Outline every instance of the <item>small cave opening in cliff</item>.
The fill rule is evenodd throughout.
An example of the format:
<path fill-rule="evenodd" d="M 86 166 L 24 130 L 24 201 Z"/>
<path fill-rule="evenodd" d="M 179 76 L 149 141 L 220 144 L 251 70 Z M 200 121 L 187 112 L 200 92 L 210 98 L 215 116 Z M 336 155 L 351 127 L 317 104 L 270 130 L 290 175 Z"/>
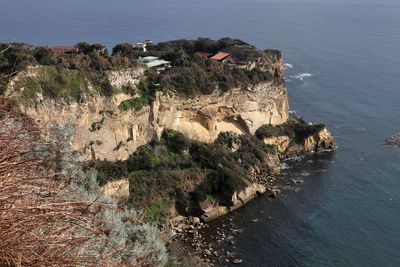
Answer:
<path fill-rule="evenodd" d="M 209 122 L 209 118 L 204 114 L 200 112 L 198 112 L 195 117 L 194 121 L 196 121 L 198 123 L 203 127 L 208 130 L 212 130 L 210 128 Z"/>
<path fill-rule="evenodd" d="M 228 116 L 223 119 L 218 125 L 219 131 L 224 132 L 233 132 L 241 134 L 250 134 L 250 131 L 246 123 L 241 116 Z"/>

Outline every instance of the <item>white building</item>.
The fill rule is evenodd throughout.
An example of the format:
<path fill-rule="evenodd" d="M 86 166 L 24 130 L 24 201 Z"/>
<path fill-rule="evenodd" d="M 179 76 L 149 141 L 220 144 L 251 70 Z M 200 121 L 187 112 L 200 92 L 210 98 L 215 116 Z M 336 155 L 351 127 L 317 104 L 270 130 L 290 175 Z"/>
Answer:
<path fill-rule="evenodd" d="M 148 57 L 143 57 L 138 59 L 139 62 L 146 65 L 147 67 L 152 68 L 156 68 L 157 71 L 161 71 L 166 69 L 167 68 L 171 67 L 170 63 L 172 62 L 168 61 L 167 61 L 154 56 L 146 56 Z"/>

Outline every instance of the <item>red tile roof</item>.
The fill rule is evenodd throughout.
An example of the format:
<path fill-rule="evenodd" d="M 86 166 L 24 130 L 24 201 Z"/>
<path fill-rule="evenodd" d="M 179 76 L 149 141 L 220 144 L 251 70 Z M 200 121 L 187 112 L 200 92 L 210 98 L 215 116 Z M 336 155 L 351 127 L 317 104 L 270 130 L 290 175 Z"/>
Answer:
<path fill-rule="evenodd" d="M 231 54 L 223 52 L 220 52 L 216 54 L 212 57 L 211 58 L 211 59 L 218 60 L 222 60 L 229 56 Z"/>

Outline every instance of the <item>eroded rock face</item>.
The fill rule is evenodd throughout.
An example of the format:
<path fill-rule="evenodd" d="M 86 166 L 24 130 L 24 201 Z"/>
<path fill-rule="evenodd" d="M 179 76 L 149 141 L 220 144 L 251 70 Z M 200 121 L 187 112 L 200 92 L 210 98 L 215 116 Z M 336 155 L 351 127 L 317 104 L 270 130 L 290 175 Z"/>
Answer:
<path fill-rule="evenodd" d="M 307 153 L 314 151 L 319 151 L 335 149 L 336 145 L 333 138 L 331 134 L 328 130 L 327 128 L 324 128 L 316 134 L 311 136 L 310 136 L 304 140 L 303 144 L 291 146 L 287 149 L 286 154 L 290 156 L 295 155 L 297 155 Z"/>
<path fill-rule="evenodd" d="M 138 68 L 134 68 L 119 70 L 115 70 L 107 71 L 107 75 L 108 79 L 109 80 L 111 85 L 116 88 L 120 88 L 126 86 L 136 86 L 138 85 L 140 81 L 144 76 L 145 69 L 141 67 L 136 67 Z"/>
<path fill-rule="evenodd" d="M 25 105 L 20 107 L 24 112 L 36 120 L 39 125 L 46 126 L 53 124 L 60 124 L 71 123 L 74 129 L 73 148 L 81 153 L 83 160 L 97 159 L 124 160 L 140 146 L 146 144 L 153 138 L 160 135 L 165 128 L 173 129 L 181 132 L 189 138 L 205 142 L 211 142 L 215 140 L 220 132 L 230 131 L 238 133 L 254 133 L 262 124 L 269 123 L 277 125 L 284 123 L 288 118 L 288 99 L 285 87 L 271 84 L 261 84 L 250 90 L 234 89 L 222 95 L 204 95 L 189 99 L 174 95 L 167 95 L 159 93 L 151 106 L 147 106 L 138 111 L 131 110 L 125 111 L 118 110 L 118 105 L 132 96 L 120 94 L 109 97 L 97 97 L 89 98 L 83 103 L 64 104 L 60 101 L 44 100 L 34 106 Z"/>
<path fill-rule="evenodd" d="M 115 160 L 120 159 L 125 159 L 136 150 L 136 148 L 149 142 L 155 134 L 154 129 L 151 124 L 150 107 L 146 107 L 138 112 L 131 111 L 123 112 L 118 109 L 118 105 L 124 100 L 132 98 L 128 95 L 121 94 L 111 97 L 100 97 L 87 99 L 85 103 L 64 104 L 57 101 L 44 100 L 43 102 L 34 106 L 22 106 L 21 109 L 29 116 L 35 119 L 38 124 L 44 127 L 54 124 L 62 125 L 68 123 L 73 126 L 74 132 L 72 143 L 73 149 L 79 152 L 82 160 L 101 159 Z"/>
<path fill-rule="evenodd" d="M 288 147 L 289 147 L 290 143 L 290 138 L 287 136 L 276 136 L 278 137 L 273 137 L 265 138 L 264 137 L 263 142 L 268 145 L 275 145 L 280 153 L 285 152 Z"/>
<path fill-rule="evenodd" d="M 204 142 L 211 142 L 215 140 L 220 132 L 232 132 L 240 134 L 253 134 L 262 125 L 268 123 L 275 125 L 281 124 L 287 121 L 288 117 L 288 99 L 286 90 L 284 86 L 278 86 L 271 84 L 261 84 L 250 90 L 245 91 L 238 89 L 234 89 L 221 96 L 217 95 L 205 95 L 196 97 L 192 99 L 185 99 L 177 97 L 171 97 L 164 95 L 160 95 L 155 103 L 154 108 L 155 121 L 159 128 L 158 134 L 164 128 L 170 128 L 181 132 L 187 137 Z"/>
<path fill-rule="evenodd" d="M 257 196 L 257 194 L 262 194 L 266 192 L 267 187 L 264 185 L 256 183 L 251 183 L 245 188 L 241 191 L 235 192 L 232 196 L 232 206 L 229 207 L 220 205 L 216 202 L 214 203 L 210 203 L 208 207 L 203 207 L 203 215 L 200 217 L 205 221 L 209 221 L 226 214 L 241 207 L 251 200 Z"/>

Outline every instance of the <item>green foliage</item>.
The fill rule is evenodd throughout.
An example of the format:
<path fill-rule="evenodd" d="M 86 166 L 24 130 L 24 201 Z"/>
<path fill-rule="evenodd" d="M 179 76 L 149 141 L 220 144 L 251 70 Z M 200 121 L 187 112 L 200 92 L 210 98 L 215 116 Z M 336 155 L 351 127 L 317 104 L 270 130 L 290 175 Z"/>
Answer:
<path fill-rule="evenodd" d="M 112 55 L 115 56 L 117 55 L 133 59 L 136 59 L 143 54 L 140 48 L 134 46 L 134 45 L 127 43 L 123 43 L 121 44 L 117 44 L 112 50 Z"/>
<path fill-rule="evenodd" d="M 39 64 L 44 65 L 56 65 L 58 62 L 57 56 L 55 52 L 52 50 L 46 47 L 38 47 L 34 49 L 34 56 Z"/>
<path fill-rule="evenodd" d="M 96 43 L 94 44 L 90 44 L 86 42 L 80 42 L 75 45 L 75 47 L 79 49 L 79 51 L 86 55 L 95 54 L 101 54 L 105 55 L 107 54 L 107 50 L 105 46 L 101 44 Z"/>
<path fill-rule="evenodd" d="M 256 166 L 258 166 L 263 169 L 268 169 L 268 166 L 266 165 L 268 156 L 277 154 L 277 148 L 272 145 L 265 145 L 262 141 L 255 137 L 251 135 L 239 135 L 232 133 L 221 133 L 215 142 L 227 148 L 228 151 L 232 151 L 234 147 L 236 148 L 232 155 L 236 161 L 241 161 L 240 167 L 247 170 L 252 169 Z"/>
<path fill-rule="evenodd" d="M 15 88 L 21 92 L 24 100 L 29 100 L 36 96 L 37 93 L 42 93 L 44 97 L 53 98 L 57 98 L 59 97 L 79 101 L 83 95 L 89 93 L 88 84 L 84 77 L 78 71 L 61 68 L 55 68 L 49 67 L 47 68 L 38 69 L 39 74 L 35 77 L 27 77 L 16 82 Z"/>
<path fill-rule="evenodd" d="M 161 162 L 159 157 L 154 153 L 150 145 L 146 145 L 139 147 L 137 151 L 128 158 L 126 162 L 127 164 L 127 169 L 128 171 L 153 169 L 157 167 Z"/>
<path fill-rule="evenodd" d="M 176 131 L 170 130 L 168 129 L 163 132 L 162 138 L 167 146 L 172 152 L 179 153 L 183 153 L 190 148 L 190 142 L 183 134 Z"/>
<path fill-rule="evenodd" d="M 267 144 L 263 144 L 263 149 L 267 154 L 271 154 L 273 155 L 278 153 L 278 150 L 276 146 L 274 145 Z"/>
<path fill-rule="evenodd" d="M 89 163 L 85 165 L 86 169 L 90 169 L 93 165 L 94 166 L 98 173 L 98 180 L 101 186 L 108 182 L 119 178 L 128 176 L 128 172 L 126 166 L 127 165 L 120 161 L 111 162 L 113 161 L 102 160 L 98 160 L 93 163 Z"/>
<path fill-rule="evenodd" d="M 118 107 L 120 110 L 125 111 L 132 109 L 133 109 L 136 111 L 138 111 L 148 104 L 148 100 L 146 96 L 140 96 L 135 98 L 126 100 L 121 102 Z"/>
<path fill-rule="evenodd" d="M 159 225 L 162 225 L 166 223 L 165 219 L 169 213 L 172 207 L 172 203 L 169 200 L 161 199 L 157 201 L 156 201 L 145 208 L 145 212 L 144 221 L 148 223 L 155 223 Z"/>
<path fill-rule="evenodd" d="M 159 204 L 168 199 L 182 215 L 199 214 L 200 210 L 200 203 L 206 200 L 214 199 L 220 203 L 228 206 L 232 204 L 231 199 L 233 193 L 241 190 L 249 185 L 248 176 L 248 171 L 256 165 L 267 169 L 266 160 L 269 154 L 276 154 L 276 147 L 265 145 L 255 137 L 248 135 L 239 135 L 231 133 L 222 133 L 214 144 L 205 144 L 187 139 L 179 132 L 166 129 L 162 134 L 161 139 L 139 147 L 127 160 L 118 162 L 96 161 L 96 168 L 101 178 L 108 180 L 123 177 L 129 177 L 130 185 L 130 196 L 128 202 L 133 207 L 143 206 L 150 207 L 148 211 L 149 221 L 162 222 L 167 215 L 167 205 Z"/>
<path fill-rule="evenodd" d="M 303 143 L 305 139 L 318 133 L 326 126 L 322 124 L 309 124 L 301 118 L 298 118 L 292 117 L 289 121 L 282 126 L 285 132 L 290 134 L 293 138 L 295 142 L 295 143 L 299 144 Z"/>
<path fill-rule="evenodd" d="M 198 51 L 202 51 L 210 53 L 215 53 L 225 48 L 236 45 L 242 45 L 247 43 L 237 39 L 225 38 L 218 40 L 214 40 L 207 38 L 199 38 L 196 40 L 188 40 L 184 39 L 172 41 L 158 43 L 157 45 L 150 46 L 148 50 L 153 50 L 165 52 L 171 52 L 176 50 L 181 49 L 187 53 L 192 54 Z"/>
<path fill-rule="evenodd" d="M 129 95 L 135 95 L 137 93 L 137 89 L 134 87 L 130 85 L 126 86 L 123 86 L 121 89 L 122 92 Z"/>
<path fill-rule="evenodd" d="M 82 42 L 76 45 L 80 52 L 66 53 L 56 52 L 47 47 L 35 47 L 21 43 L 5 44 L 0 43 L 0 51 L 4 51 L 0 56 L 0 91 L 3 91 L 9 80 L 13 75 L 29 66 L 33 66 L 38 64 L 47 66 L 51 66 L 73 70 L 78 70 L 95 85 L 98 84 L 102 95 L 109 95 L 113 92 L 108 85 L 104 83 L 99 74 L 106 70 L 121 68 L 127 68 L 137 66 L 136 58 L 129 58 L 125 56 L 109 56 L 106 47 L 100 44 L 91 44 Z M 47 84 L 45 89 L 52 95 L 57 95 L 55 92 L 57 85 Z M 75 94 L 74 98 L 78 97 Z"/>
<path fill-rule="evenodd" d="M 278 57 L 272 52 L 262 52 L 240 40 L 225 38 L 218 40 L 213 40 L 206 38 L 200 38 L 196 40 L 179 40 L 152 45 L 148 44 L 148 51 L 144 52 L 139 48 L 127 43 L 116 45 L 110 57 L 104 45 L 82 42 L 77 44 L 78 52 L 66 53 L 57 52 L 45 47 L 34 47 L 21 44 L 15 44 L 0 56 L 0 85 L 4 89 L 8 81 L 7 74 L 38 64 L 50 66 L 55 66 L 68 70 L 77 70 L 85 79 L 90 81 L 97 93 L 104 96 L 110 96 L 117 92 L 123 92 L 132 95 L 139 94 L 138 98 L 126 101 L 119 106 L 123 110 L 133 109 L 138 110 L 145 105 L 152 102 L 157 91 L 167 92 L 172 91 L 187 96 L 216 93 L 222 94 L 232 88 L 248 88 L 261 82 L 274 80 L 273 75 L 267 71 L 263 71 L 257 67 L 251 70 L 232 67 L 237 63 L 246 64 L 250 61 L 263 61 L 267 66 L 271 66 Z M 128 86 L 117 90 L 111 86 L 104 73 L 107 70 L 133 67 L 138 65 L 136 58 L 149 55 L 157 56 L 170 61 L 173 67 L 159 73 L 151 69 L 146 72 L 146 79 L 139 84 L 137 90 Z M 81 90 L 82 80 L 71 81 L 71 84 L 54 83 L 50 80 L 34 85 L 35 81 L 30 80 L 28 90 L 25 96 L 34 97 L 36 91 L 44 91 L 46 97 L 67 97 L 78 101 L 83 97 Z M 231 53 L 231 67 L 217 61 L 195 55 L 194 53 L 200 51 L 214 53 L 222 50 Z M 69 94 L 62 93 L 70 85 Z M 0 49 L 6 48 L 8 44 L 0 44 Z M 272 60 L 265 59 L 269 53 Z"/>
<path fill-rule="evenodd" d="M 268 124 L 269 125 L 264 125 L 257 129 L 255 135 L 260 138 L 264 138 L 280 136 L 282 133 L 281 134 L 281 130 L 279 127 Z"/>
<path fill-rule="evenodd" d="M 148 80 L 154 84 L 160 84 L 155 90 L 166 91 L 174 91 L 180 94 L 191 96 L 205 94 L 210 94 L 217 90 L 222 93 L 232 88 L 246 88 L 263 81 L 272 80 L 269 74 L 256 69 L 250 70 L 231 68 L 217 61 L 206 58 L 196 57 L 192 55 L 187 55 L 185 51 L 179 50 L 180 56 L 172 56 L 177 60 L 172 60 L 173 67 L 166 70 L 156 76 L 148 77 Z"/>
<path fill-rule="evenodd" d="M 204 181 L 195 192 L 195 198 L 198 203 L 206 199 L 208 194 L 218 196 L 221 202 L 229 206 L 231 205 L 231 197 L 234 192 L 243 189 L 248 183 L 245 172 L 236 164 L 234 158 L 221 146 L 217 145 L 210 147 L 204 144 L 198 143 L 193 143 L 190 149 L 190 154 L 194 161 L 198 163 L 201 168 L 210 169 L 210 173 Z"/>
<path fill-rule="evenodd" d="M 122 177 L 129 177 L 130 185 L 130 196 L 128 203 L 133 206 L 150 206 L 162 200 L 169 200 L 181 214 L 198 214 L 201 202 L 211 197 L 226 205 L 231 205 L 231 196 L 235 191 L 239 191 L 249 184 L 247 169 L 255 164 L 263 165 L 268 154 L 272 152 L 272 148 L 265 146 L 256 138 L 245 135 L 241 136 L 227 134 L 214 143 L 209 145 L 193 141 L 186 138 L 180 133 L 172 130 L 165 130 L 159 141 L 154 141 L 137 149 L 127 160 L 113 163 L 105 161 L 95 162 L 100 177 L 108 177 L 105 179 L 116 179 Z M 227 147 L 229 142 L 238 144 L 238 150 L 234 153 Z"/>
<path fill-rule="evenodd" d="M 147 78 L 154 84 L 159 84 L 158 90 L 166 91 L 171 90 L 181 94 L 190 96 L 202 94 L 210 94 L 217 90 L 220 94 L 232 88 L 247 88 L 264 81 L 269 81 L 273 79 L 272 73 L 261 71 L 258 67 L 251 70 L 231 67 L 217 61 L 195 55 L 194 52 L 207 52 L 212 54 L 221 51 L 226 51 L 232 54 L 233 62 L 247 65 L 248 62 L 257 61 L 266 56 L 263 52 L 249 45 L 242 41 L 228 38 L 224 38 L 216 41 L 206 38 L 200 38 L 196 40 L 179 40 L 160 43 L 149 47 L 149 52 L 164 59 L 171 61 L 173 68 L 168 69 L 156 76 Z M 269 65 L 274 62 L 265 62 Z"/>

